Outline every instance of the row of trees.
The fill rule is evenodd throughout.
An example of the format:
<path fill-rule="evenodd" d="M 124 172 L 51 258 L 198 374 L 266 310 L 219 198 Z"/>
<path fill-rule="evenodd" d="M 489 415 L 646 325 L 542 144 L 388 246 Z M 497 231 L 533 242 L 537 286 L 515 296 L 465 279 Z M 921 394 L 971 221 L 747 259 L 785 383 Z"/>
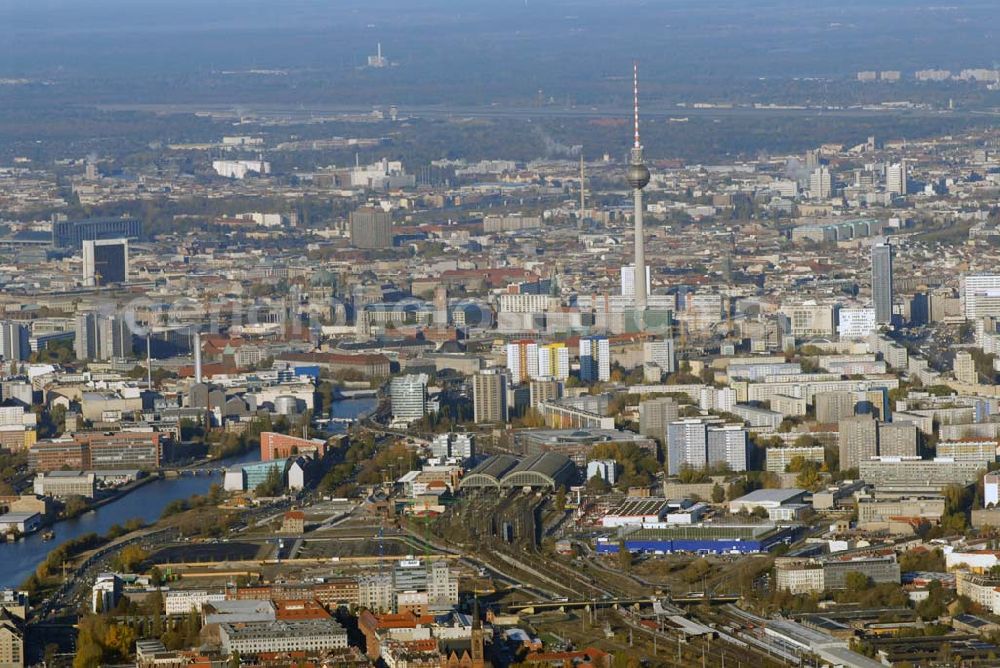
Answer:
<path fill-rule="evenodd" d="M 77 645 L 73 663 L 74 668 L 97 668 L 101 666 L 125 663 L 131 659 L 136 641 L 140 639 L 159 639 L 168 649 L 175 650 L 200 645 L 201 616 L 194 610 L 180 620 L 165 620 L 163 614 L 163 596 L 158 590 L 149 595 L 141 606 L 123 598 L 116 609 L 83 615 L 78 622 Z"/>

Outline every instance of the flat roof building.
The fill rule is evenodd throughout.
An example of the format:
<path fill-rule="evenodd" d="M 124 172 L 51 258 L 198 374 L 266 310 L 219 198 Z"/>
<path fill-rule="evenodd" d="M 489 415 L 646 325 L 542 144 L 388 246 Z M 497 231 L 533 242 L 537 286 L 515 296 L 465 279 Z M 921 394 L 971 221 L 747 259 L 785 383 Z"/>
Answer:
<path fill-rule="evenodd" d="M 223 650 L 227 655 L 236 652 L 242 655 L 270 652 L 313 652 L 347 647 L 347 631 L 338 623 L 331 619 L 310 619 L 308 620 L 278 620 L 270 622 L 239 625 L 228 623 L 219 624 L 219 636 Z"/>
<path fill-rule="evenodd" d="M 884 457 L 879 459 L 859 462 L 859 478 L 871 485 L 879 492 L 897 492 L 910 494 L 932 492 L 940 492 L 942 488 L 950 484 L 970 485 L 977 481 L 979 472 L 985 469 L 984 463 L 973 461 L 964 461 L 942 458 L 931 460 L 898 457 L 892 458 Z"/>
<path fill-rule="evenodd" d="M 71 496 L 80 496 L 86 498 L 94 498 L 96 491 L 96 476 L 94 472 L 71 471 L 59 471 L 41 472 L 36 475 L 33 486 L 35 495 L 59 498 L 65 498 Z"/>
<path fill-rule="evenodd" d="M 737 513 L 743 510 L 752 511 L 757 508 L 762 508 L 769 510 L 787 505 L 802 503 L 808 490 L 791 488 L 793 489 L 760 489 L 749 493 L 730 502 L 730 513 Z"/>

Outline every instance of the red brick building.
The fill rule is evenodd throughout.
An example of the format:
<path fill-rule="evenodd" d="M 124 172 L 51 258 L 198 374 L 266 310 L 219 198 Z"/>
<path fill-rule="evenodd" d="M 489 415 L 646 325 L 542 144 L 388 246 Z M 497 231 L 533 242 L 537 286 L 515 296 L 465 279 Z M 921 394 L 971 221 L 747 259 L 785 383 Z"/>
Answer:
<path fill-rule="evenodd" d="M 305 516 L 303 512 L 298 510 L 293 510 L 284 513 L 281 529 L 281 533 L 288 534 L 300 535 L 304 532 Z"/>
<path fill-rule="evenodd" d="M 314 454 L 318 460 L 326 455 L 327 442 L 321 439 L 306 439 L 274 432 L 262 432 L 260 436 L 260 449 L 261 461 L 284 460 L 298 454 Z"/>

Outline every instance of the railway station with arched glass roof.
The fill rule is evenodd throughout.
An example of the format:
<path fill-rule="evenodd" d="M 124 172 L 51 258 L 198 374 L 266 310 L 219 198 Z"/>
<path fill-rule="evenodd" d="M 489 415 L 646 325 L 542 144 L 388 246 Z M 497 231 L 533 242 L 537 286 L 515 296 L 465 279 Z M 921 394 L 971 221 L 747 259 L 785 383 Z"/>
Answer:
<path fill-rule="evenodd" d="M 561 486 L 571 486 L 577 477 L 576 467 L 568 457 L 559 453 L 545 452 L 520 460 L 509 455 L 496 455 L 486 460 L 469 472 L 459 485 L 460 489 L 476 489 L 491 488 L 496 490 L 522 488 L 546 488 L 554 490 Z"/>

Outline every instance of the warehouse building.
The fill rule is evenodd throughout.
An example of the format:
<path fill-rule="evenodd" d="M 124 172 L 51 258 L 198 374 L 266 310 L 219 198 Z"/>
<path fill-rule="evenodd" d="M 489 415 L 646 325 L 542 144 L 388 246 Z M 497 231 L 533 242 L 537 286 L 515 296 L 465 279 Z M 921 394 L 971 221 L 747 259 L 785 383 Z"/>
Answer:
<path fill-rule="evenodd" d="M 37 473 L 33 486 L 35 495 L 59 498 L 65 498 L 71 496 L 80 496 L 86 498 L 94 498 L 96 491 L 96 476 L 94 472 L 71 471 L 53 471 Z"/>
<path fill-rule="evenodd" d="M 599 538 L 595 550 L 602 555 L 618 553 L 621 542 L 629 552 L 638 553 L 667 554 L 680 552 L 700 554 L 750 554 L 767 552 L 779 545 L 793 542 L 796 532 L 793 528 L 776 526 L 770 523 L 757 524 L 707 524 L 687 525 L 681 524 L 665 527 L 636 527 L 620 529 L 617 537 Z"/>

